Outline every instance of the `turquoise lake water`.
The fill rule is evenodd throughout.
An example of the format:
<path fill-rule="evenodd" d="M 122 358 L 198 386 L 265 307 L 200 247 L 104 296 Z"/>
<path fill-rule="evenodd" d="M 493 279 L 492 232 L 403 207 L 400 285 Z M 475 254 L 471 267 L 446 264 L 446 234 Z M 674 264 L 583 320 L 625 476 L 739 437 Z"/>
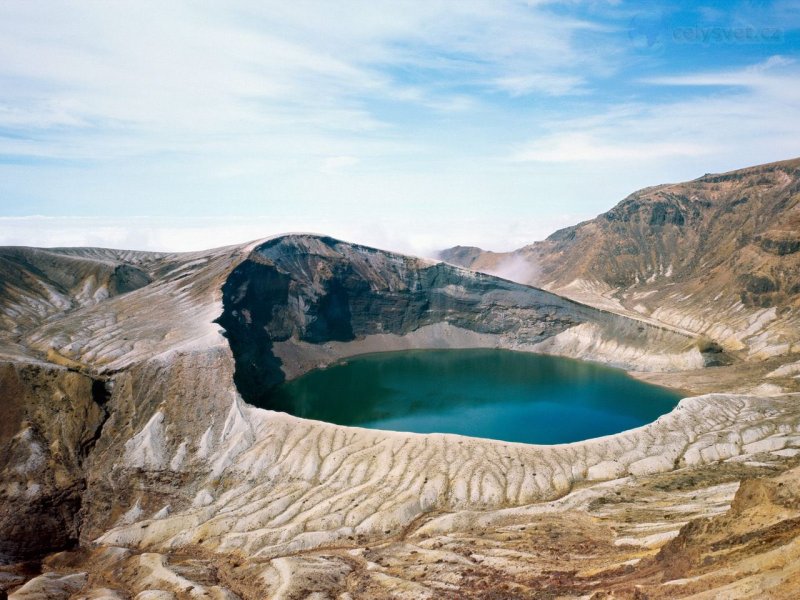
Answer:
<path fill-rule="evenodd" d="M 300 417 L 340 424 L 386 430 L 425 433 L 451 433 L 516 442 L 547 444 L 566 443 L 615 433 L 646 424 L 673 409 L 681 397 L 677 392 L 636 381 L 622 371 L 595 364 L 564 358 L 493 349 L 469 349 L 465 350 L 420 350 L 374 354 L 353 358 L 325 369 L 316 370 L 277 388 L 268 408 L 285 411 Z"/>

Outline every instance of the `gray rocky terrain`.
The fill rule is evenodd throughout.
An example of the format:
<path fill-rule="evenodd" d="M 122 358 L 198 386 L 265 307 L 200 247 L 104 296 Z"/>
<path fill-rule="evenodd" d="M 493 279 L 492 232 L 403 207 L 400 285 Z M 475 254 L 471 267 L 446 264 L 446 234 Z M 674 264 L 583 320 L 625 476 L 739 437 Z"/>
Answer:
<path fill-rule="evenodd" d="M 800 516 L 797 481 L 800 446 L 800 396 L 780 386 L 795 375 L 792 355 L 771 355 L 764 360 L 695 332 L 568 299 L 545 290 L 461 268 L 310 235 L 292 235 L 203 252 L 164 254 L 87 249 L 0 248 L 0 390 L 5 416 L 0 427 L 0 588 L 12 598 L 114 599 L 263 598 L 640 598 L 789 597 L 797 590 Z M 677 408 L 648 426 L 603 438 L 559 446 L 535 446 L 438 434 L 406 434 L 336 426 L 263 409 L 271 387 L 313 369 L 363 352 L 431 347 L 497 347 L 570 356 L 623 367 L 640 377 L 689 392 Z"/>

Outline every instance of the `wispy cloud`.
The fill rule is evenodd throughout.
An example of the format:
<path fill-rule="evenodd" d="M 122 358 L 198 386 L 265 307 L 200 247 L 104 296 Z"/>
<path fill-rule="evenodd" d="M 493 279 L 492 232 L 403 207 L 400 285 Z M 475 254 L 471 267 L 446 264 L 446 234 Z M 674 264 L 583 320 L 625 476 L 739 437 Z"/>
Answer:
<path fill-rule="evenodd" d="M 0 98 L 0 126 L 49 134 L 29 144 L 5 148 L 6 152 L 67 157 L 107 157 L 103 143 L 91 136 L 105 134 L 131 142 L 115 144 L 119 154 L 170 149 L 188 153 L 196 139 L 216 135 L 233 145 L 257 132 L 291 136 L 299 130 L 325 131 L 333 137 L 344 132 L 367 132 L 389 125 L 369 106 L 374 101 L 407 103 L 447 110 L 468 109 L 476 101 L 453 88 L 485 81 L 486 75 L 532 63 L 563 68 L 580 55 L 569 40 L 578 24 L 559 20 L 534 6 L 504 2 L 370 4 L 360 2 L 322 3 L 243 3 L 233 10 L 191 3 L 4 3 L 0 9 L 0 77 L 6 84 Z M 495 78 L 498 87 L 516 93 L 522 87 L 535 87 L 551 95 L 569 90 L 575 77 L 542 74 L 538 83 L 512 76 Z M 411 73 L 421 73 L 422 82 L 406 75 Z"/>
<path fill-rule="evenodd" d="M 778 95 L 793 95 L 800 87 L 797 77 L 799 73 L 796 60 L 779 55 L 775 55 L 762 62 L 747 66 L 745 68 L 646 78 L 642 81 L 650 84 L 668 86 L 731 86 L 758 89 L 764 89 Z"/>
<path fill-rule="evenodd" d="M 593 161 L 628 165 L 674 158 L 714 157 L 714 163 L 724 156 L 733 165 L 744 166 L 769 157 L 774 160 L 800 155 L 800 118 L 800 71 L 793 60 L 776 55 L 765 61 L 737 69 L 646 78 L 643 83 L 654 86 L 732 88 L 730 92 L 675 97 L 644 103 L 619 104 L 606 112 L 599 112 L 552 123 L 549 128 L 554 131 L 527 142 L 510 156 L 516 161 L 577 163 Z"/>

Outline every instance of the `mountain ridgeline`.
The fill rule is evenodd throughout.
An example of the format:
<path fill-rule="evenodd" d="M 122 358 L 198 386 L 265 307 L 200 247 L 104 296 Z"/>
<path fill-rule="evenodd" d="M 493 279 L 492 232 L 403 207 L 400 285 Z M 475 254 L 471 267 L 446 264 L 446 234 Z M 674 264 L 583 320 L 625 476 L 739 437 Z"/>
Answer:
<path fill-rule="evenodd" d="M 800 304 L 800 158 L 718 174 L 708 174 L 687 183 L 658 185 L 635 192 L 607 212 L 591 220 L 555 232 L 545 240 L 508 253 L 493 253 L 470 247 L 449 248 L 440 254 L 445 261 L 478 270 L 501 275 L 511 259 L 529 264 L 522 281 L 592 304 L 657 321 L 712 338 L 732 350 L 742 350 L 766 357 L 800 350 L 796 314 Z"/>

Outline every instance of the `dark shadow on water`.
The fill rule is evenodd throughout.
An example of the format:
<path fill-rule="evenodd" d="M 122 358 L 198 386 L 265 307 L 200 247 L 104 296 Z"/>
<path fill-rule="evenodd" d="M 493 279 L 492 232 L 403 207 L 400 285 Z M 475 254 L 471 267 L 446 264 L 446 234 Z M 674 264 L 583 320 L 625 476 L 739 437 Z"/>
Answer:
<path fill-rule="evenodd" d="M 423 350 L 375 354 L 350 359 L 345 363 L 309 373 L 272 391 L 266 408 L 288 412 L 297 416 L 339 424 L 397 431 L 452 433 L 517 442 L 549 444 L 571 442 L 615 433 L 651 422 L 674 408 L 681 396 L 676 392 L 640 382 L 619 370 L 571 359 L 502 350 L 471 349 L 467 350 Z"/>

